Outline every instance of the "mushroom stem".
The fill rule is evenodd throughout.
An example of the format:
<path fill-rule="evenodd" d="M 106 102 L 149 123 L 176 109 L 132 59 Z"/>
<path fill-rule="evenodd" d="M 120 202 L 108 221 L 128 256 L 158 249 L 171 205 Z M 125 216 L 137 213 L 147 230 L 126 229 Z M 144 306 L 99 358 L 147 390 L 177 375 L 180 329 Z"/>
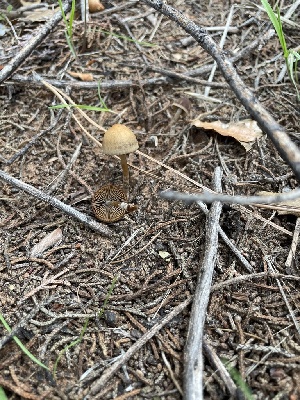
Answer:
<path fill-rule="evenodd" d="M 123 172 L 123 183 L 126 195 L 128 199 L 129 191 L 129 171 L 127 162 L 127 158 L 126 154 L 122 154 L 124 155 L 120 155 L 121 164 Z"/>
<path fill-rule="evenodd" d="M 176 123 L 180 116 L 183 110 L 179 108 L 176 112 L 173 118 L 172 123 L 174 125 Z"/>

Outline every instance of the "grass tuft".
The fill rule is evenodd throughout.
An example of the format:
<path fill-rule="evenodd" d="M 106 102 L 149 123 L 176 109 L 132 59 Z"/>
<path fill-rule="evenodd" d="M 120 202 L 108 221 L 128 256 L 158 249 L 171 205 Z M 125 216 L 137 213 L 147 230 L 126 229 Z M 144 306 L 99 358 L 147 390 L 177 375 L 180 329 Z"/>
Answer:
<path fill-rule="evenodd" d="M 73 24 L 75 16 L 75 10 L 76 0 L 72 0 L 71 10 L 70 13 L 69 20 L 68 20 L 63 8 L 63 5 L 62 0 L 58 0 L 59 5 L 62 15 L 66 28 L 65 33 L 66 39 L 71 52 L 73 54 L 74 58 L 78 58 L 74 47 L 73 40 Z"/>

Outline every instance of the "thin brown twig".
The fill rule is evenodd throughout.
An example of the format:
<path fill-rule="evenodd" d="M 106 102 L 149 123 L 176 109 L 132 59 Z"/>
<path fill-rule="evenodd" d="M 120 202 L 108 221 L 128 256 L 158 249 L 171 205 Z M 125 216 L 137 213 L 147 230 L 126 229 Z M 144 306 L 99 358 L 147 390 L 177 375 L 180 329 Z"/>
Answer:
<path fill-rule="evenodd" d="M 40 395 L 34 395 L 36 394 L 26 392 L 16 385 L 1 377 L 0 378 L 0 385 L 3 387 L 8 389 L 12 392 L 19 395 L 22 398 L 32 400 L 40 400 L 41 398 L 42 395 L 43 397 L 46 393 L 48 396 L 53 389 L 48 390 Z"/>

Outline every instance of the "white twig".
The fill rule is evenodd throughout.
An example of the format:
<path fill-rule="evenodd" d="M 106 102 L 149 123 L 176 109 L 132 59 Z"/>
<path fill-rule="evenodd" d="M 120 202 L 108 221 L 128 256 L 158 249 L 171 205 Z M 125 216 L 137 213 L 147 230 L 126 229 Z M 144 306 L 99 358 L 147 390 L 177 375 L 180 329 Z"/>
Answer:
<path fill-rule="evenodd" d="M 199 273 L 197 285 L 194 297 L 190 320 L 184 357 L 184 396 L 185 400 L 203 400 L 203 356 L 202 352 L 203 336 L 204 327 L 214 268 L 216 261 L 218 245 L 218 235 L 219 219 L 222 207 L 221 202 L 214 202 L 208 214 L 206 225 L 206 235 L 205 254 L 201 270 Z M 221 191 L 221 170 L 218 166 L 215 171 L 215 188 L 217 192 Z"/>
<path fill-rule="evenodd" d="M 219 44 L 220 48 L 223 49 L 227 35 L 230 24 L 232 20 L 234 9 L 234 5 L 233 5 L 230 10 L 227 20 L 226 25 Z M 212 82 L 217 66 L 217 64 L 215 60 L 210 74 L 210 75 L 208 79 L 208 82 Z M 204 93 L 204 96 L 208 97 L 211 88 L 210 86 L 206 86 Z"/>
<path fill-rule="evenodd" d="M 207 203 L 211 203 L 215 201 L 219 201 L 223 203 L 232 204 L 250 205 L 251 204 L 267 204 L 278 203 L 289 200 L 292 200 L 300 197 L 300 189 L 297 189 L 284 194 L 280 194 L 272 196 L 234 196 L 218 194 L 209 193 L 205 191 L 201 194 L 187 194 L 170 190 L 160 192 L 160 196 L 165 199 L 170 200 L 180 200 L 189 203 L 201 201 Z"/>
<path fill-rule="evenodd" d="M 293 260 L 295 260 L 296 251 L 299 238 L 300 228 L 300 217 L 298 217 L 296 221 L 293 237 L 291 246 L 285 265 L 287 268 L 291 268 L 291 267 Z"/>

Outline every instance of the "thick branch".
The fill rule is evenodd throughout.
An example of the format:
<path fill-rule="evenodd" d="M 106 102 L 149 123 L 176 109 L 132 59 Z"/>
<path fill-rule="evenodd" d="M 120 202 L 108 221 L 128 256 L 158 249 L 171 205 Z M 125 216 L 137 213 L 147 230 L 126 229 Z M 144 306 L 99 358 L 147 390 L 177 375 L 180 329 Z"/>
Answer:
<path fill-rule="evenodd" d="M 298 180 L 300 181 L 300 151 L 294 143 L 290 139 L 284 130 L 263 107 L 238 75 L 235 69 L 223 50 L 218 46 L 208 34 L 206 30 L 200 27 L 190 20 L 185 15 L 169 5 L 165 4 L 163 0 L 141 0 L 145 3 L 174 21 L 195 39 L 201 46 L 205 50 L 213 57 L 226 80 L 237 97 L 249 113 L 258 123 L 263 130 L 270 138 L 274 144 L 282 158 L 290 165 Z"/>

